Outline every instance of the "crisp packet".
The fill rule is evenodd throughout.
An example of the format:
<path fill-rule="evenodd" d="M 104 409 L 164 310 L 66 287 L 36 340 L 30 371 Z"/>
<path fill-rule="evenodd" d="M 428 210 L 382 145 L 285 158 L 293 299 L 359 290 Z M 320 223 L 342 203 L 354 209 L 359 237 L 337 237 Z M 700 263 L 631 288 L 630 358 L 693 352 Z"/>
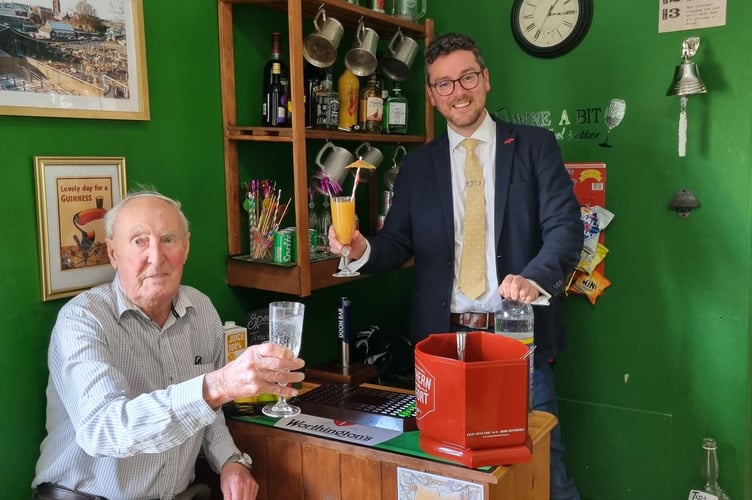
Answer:
<path fill-rule="evenodd" d="M 597 206 L 581 206 L 581 217 L 584 227 L 584 248 L 594 254 L 596 251 L 600 233 L 608 226 L 614 217 L 614 214 L 602 207 Z"/>
<path fill-rule="evenodd" d="M 598 226 L 601 231 L 605 230 L 610 223 L 613 219 L 615 215 L 608 210 L 602 207 L 596 205 L 589 207 L 589 210 L 597 214 L 598 220 Z"/>
<path fill-rule="evenodd" d="M 606 288 L 610 286 L 611 282 L 599 272 L 594 270 L 591 274 L 580 273 L 575 278 L 571 286 L 573 292 L 586 295 L 589 301 L 594 305 L 600 295 L 602 295 Z"/>
<path fill-rule="evenodd" d="M 601 243 L 597 243 L 595 251 L 593 251 L 588 247 L 583 247 L 583 248 L 579 262 L 575 268 L 588 274 L 592 273 L 595 268 L 605 257 L 609 250 Z"/>

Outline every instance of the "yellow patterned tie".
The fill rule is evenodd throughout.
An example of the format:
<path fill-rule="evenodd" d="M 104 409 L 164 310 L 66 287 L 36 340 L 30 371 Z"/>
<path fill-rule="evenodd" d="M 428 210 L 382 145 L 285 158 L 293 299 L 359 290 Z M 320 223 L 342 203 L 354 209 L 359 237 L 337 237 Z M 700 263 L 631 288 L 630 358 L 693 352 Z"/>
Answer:
<path fill-rule="evenodd" d="M 466 184 L 465 197 L 465 210 L 463 228 L 463 247 L 460 268 L 459 289 L 463 293 L 473 300 L 486 292 L 486 261 L 485 257 L 486 235 L 486 223 L 484 181 L 481 165 L 475 150 L 480 141 L 468 138 L 460 142 L 466 151 L 465 166 Z"/>

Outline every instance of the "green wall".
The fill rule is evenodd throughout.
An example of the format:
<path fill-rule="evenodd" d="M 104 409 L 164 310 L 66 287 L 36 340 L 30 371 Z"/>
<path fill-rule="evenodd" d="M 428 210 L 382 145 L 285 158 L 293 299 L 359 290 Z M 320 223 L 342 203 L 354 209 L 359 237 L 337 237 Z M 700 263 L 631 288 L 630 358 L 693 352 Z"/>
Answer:
<path fill-rule="evenodd" d="M 752 4 L 729 1 L 727 27 L 658 35 L 656 2 L 597 2 L 590 34 L 574 52 L 554 60 L 536 60 L 517 49 L 509 29 L 510 1 L 474 0 L 481 15 L 458 9 L 456 2 L 433 0 L 428 7 L 438 32 L 453 30 L 473 33 L 484 49 L 492 81 L 489 109 L 506 108 L 515 114 L 550 112 L 557 132 L 560 113 L 566 108 L 573 123 L 568 130 L 601 133 L 597 139 L 561 140 L 566 161 L 601 161 L 608 164 L 607 207 L 617 215 L 607 232 L 606 275 L 613 283 L 595 306 L 576 296 L 566 300 L 571 345 L 556 365 L 569 466 L 585 497 L 598 500 L 683 498 L 698 484 L 700 439 L 707 434 L 719 440 L 722 483 L 733 498 L 751 498 L 749 390 L 750 160 L 750 97 L 745 85 L 752 79 L 745 51 L 752 37 L 742 20 L 752 17 Z M 4 439 L 0 454 L 0 478 L 5 498 L 27 498 L 44 428 L 47 342 L 56 314 L 64 300 L 41 303 L 33 165 L 33 156 L 126 156 L 129 185 L 146 182 L 183 201 L 192 226 L 192 249 L 184 279 L 212 297 L 223 318 L 241 320 L 249 310 L 264 306 L 279 295 L 231 288 L 225 284 L 226 233 L 216 4 L 210 1 L 146 1 L 144 7 L 151 113 L 150 122 L 133 122 L 0 116 L 0 165 L 6 178 L 0 185 L 0 206 L 6 214 L 5 238 L 0 245 L 0 348 L 3 358 L 0 392 L 8 403 L 0 418 Z M 316 292 L 304 301 L 309 305 L 303 354 L 311 365 L 336 354 L 335 309 L 338 295 L 352 296 L 357 328 L 374 322 L 395 331 L 405 319 L 409 279 L 396 273 Z M 679 99 L 664 95 L 679 59 L 683 37 L 698 34 L 703 41 L 696 59 L 709 94 L 689 98 L 689 155 L 680 159 L 675 152 Z M 626 118 L 611 134 L 612 149 L 597 146 L 606 131 L 600 115 L 589 123 L 574 123 L 577 109 L 604 108 L 614 96 L 627 100 Z M 284 28 L 284 18 L 273 15 L 257 29 L 241 30 L 251 41 L 262 40 L 258 52 L 245 54 L 250 82 L 266 55 L 269 31 Z M 690 188 L 703 205 L 684 221 L 666 208 L 669 199 L 681 188 Z"/>
<path fill-rule="evenodd" d="M 227 248 L 218 53 L 217 8 L 213 1 L 144 1 L 151 121 L 140 122 L 0 116 L 0 164 L 5 176 L 0 185 L 0 206 L 7 216 L 2 225 L 7 236 L 0 243 L 0 351 L 2 355 L 0 391 L 7 404 L 0 417 L 4 438 L 0 448 L 0 482 L 3 486 L 2 498 L 14 500 L 28 498 L 45 423 L 46 354 L 50 331 L 63 300 L 41 302 L 33 156 L 126 156 L 128 186 L 145 182 L 182 201 L 192 229 L 191 253 L 184 274 L 184 282 L 196 286 L 212 298 L 222 318 L 243 321 L 249 311 L 263 307 L 284 295 L 228 287 L 225 282 L 225 263 Z M 345 294 L 352 299 L 353 327 L 359 329 L 375 323 L 387 331 L 400 332 L 408 313 L 397 292 L 398 272 L 376 278 L 330 288 L 302 300 L 308 305 L 302 354 L 310 366 L 337 356 L 336 315 L 337 298 Z M 270 31 L 286 27 L 286 19 L 279 14 L 254 35 L 263 41 L 258 54 L 247 54 L 246 63 L 253 78 L 259 76 L 262 62 L 267 56 Z M 261 158 L 258 168 L 269 176 L 273 175 Z M 273 166 L 290 165 L 276 158 Z M 259 175 L 252 167 L 245 178 Z"/>
<path fill-rule="evenodd" d="M 752 18 L 752 3 L 728 1 L 727 26 L 658 35 L 658 1 L 614 2 L 596 0 L 592 27 L 582 44 L 568 55 L 550 60 L 532 58 L 517 47 L 509 27 L 511 2 L 476 0 L 478 16 L 451 9 L 454 2 L 434 0 L 428 7 L 437 31 L 465 31 L 477 37 L 491 72 L 490 110 L 506 107 L 513 114 L 551 111 L 551 128 L 560 133 L 559 117 L 565 108 L 572 122 L 569 131 L 600 133 L 596 139 L 560 140 L 566 162 L 594 161 L 607 163 L 607 207 L 617 216 L 606 231 L 605 273 L 612 284 L 593 306 L 581 295 L 566 299 L 569 345 L 556 368 L 568 465 L 584 496 L 597 500 L 687 498 L 690 488 L 699 486 L 700 438 L 710 435 L 718 440 L 722 483 L 732 498 L 752 498 L 750 483 L 749 295 L 750 281 L 750 129 L 752 98 L 747 90 L 751 75 L 748 50 L 752 37 L 743 20 Z M 682 39 L 698 35 L 702 42 L 695 60 L 709 93 L 688 98 L 688 156 L 677 157 L 679 98 L 665 96 L 681 55 Z M 611 97 L 626 100 L 626 116 L 610 136 L 611 148 L 598 147 L 607 131 L 601 115 L 590 114 L 591 122 L 577 124 L 577 110 L 605 109 Z M 666 207 L 670 199 L 682 188 L 692 189 L 702 206 L 684 221 Z"/>

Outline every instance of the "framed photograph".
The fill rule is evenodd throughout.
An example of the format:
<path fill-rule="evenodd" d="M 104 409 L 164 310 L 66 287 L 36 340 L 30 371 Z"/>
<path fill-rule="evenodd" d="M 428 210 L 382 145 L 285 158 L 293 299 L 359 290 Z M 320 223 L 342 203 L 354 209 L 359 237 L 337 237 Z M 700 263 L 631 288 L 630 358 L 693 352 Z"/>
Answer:
<path fill-rule="evenodd" d="M 0 10 L 0 115 L 18 115 L 83 118 L 149 120 L 149 111 L 142 0 L 56 0 L 42 4 L 35 0 L 16 0 Z"/>
<path fill-rule="evenodd" d="M 104 215 L 126 195 L 125 157 L 35 157 L 35 173 L 42 294 L 43 301 L 72 296 L 93 286 L 113 280 L 114 272 L 109 260 L 105 239 Z"/>

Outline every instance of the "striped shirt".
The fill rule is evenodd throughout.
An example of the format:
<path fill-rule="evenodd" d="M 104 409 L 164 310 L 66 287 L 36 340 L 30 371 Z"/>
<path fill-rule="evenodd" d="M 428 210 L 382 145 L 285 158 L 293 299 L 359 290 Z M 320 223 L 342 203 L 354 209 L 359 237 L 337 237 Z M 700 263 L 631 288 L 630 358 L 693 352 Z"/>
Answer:
<path fill-rule="evenodd" d="M 188 487 L 194 478 L 195 462 L 201 447 L 213 469 L 218 470 L 237 449 L 229 433 L 221 410 L 215 412 L 204 400 L 202 394 L 203 375 L 223 365 L 223 330 L 218 314 L 208 297 L 191 287 L 181 286 L 173 302 L 173 311 L 162 328 L 156 325 L 126 295 L 117 276 L 112 283 L 96 287 L 73 298 L 60 311 L 51 336 L 48 357 L 50 375 L 47 390 L 47 435 L 41 445 L 41 452 L 32 486 L 47 482 L 116 500 L 170 498 Z"/>

